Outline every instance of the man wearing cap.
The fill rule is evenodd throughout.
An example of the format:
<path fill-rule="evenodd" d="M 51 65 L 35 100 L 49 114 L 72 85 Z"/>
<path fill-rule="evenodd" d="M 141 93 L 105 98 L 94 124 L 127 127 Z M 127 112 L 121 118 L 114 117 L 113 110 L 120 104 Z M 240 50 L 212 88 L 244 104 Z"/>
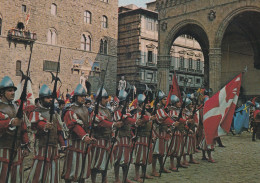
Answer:
<path fill-rule="evenodd" d="M 29 153 L 27 145 L 29 144 L 29 140 L 27 132 L 27 127 L 24 119 L 20 119 L 16 117 L 17 109 L 18 108 L 13 101 L 15 94 L 15 90 L 17 89 L 11 79 L 6 75 L 2 80 L 0 84 L 0 173 L 1 181 L 5 181 L 7 173 L 8 165 L 9 160 L 10 162 L 10 155 L 12 147 L 13 142 L 16 138 L 15 146 L 13 150 L 15 151 L 13 160 L 9 174 L 9 182 L 18 182 L 23 183 L 23 164 L 22 166 L 24 156 L 28 156 Z M 15 131 L 17 127 L 18 129 L 17 137 L 15 137 Z"/>
<path fill-rule="evenodd" d="M 146 96 L 143 94 L 139 94 L 137 98 L 137 100 L 138 104 L 135 112 L 136 112 L 135 116 L 136 122 L 135 126 L 138 127 L 134 130 L 136 130 L 136 138 L 135 154 L 134 152 L 135 158 L 135 162 L 134 160 L 135 168 L 135 176 L 134 180 L 138 182 L 142 182 L 142 181 L 141 177 L 146 176 L 147 179 L 152 178 L 151 176 L 145 175 L 144 174 L 146 162 L 147 160 L 150 165 L 152 161 L 152 152 L 153 154 L 152 147 L 152 142 L 148 148 L 149 137 L 150 139 L 150 133 L 152 125 L 152 120 L 154 120 L 156 116 L 151 116 L 151 115 L 147 110 L 145 107 L 145 113 L 142 117 L 142 111 L 145 104 L 146 106 L 145 102 Z M 142 175 L 139 174 L 140 166 L 142 169 Z M 147 158 L 147 153 L 149 147 L 150 149 L 148 157 Z"/>
<path fill-rule="evenodd" d="M 66 158 L 64 163 L 64 167 L 62 177 L 66 182 L 77 181 L 81 178 L 86 179 L 90 176 L 90 148 L 88 148 L 87 157 L 85 163 L 82 177 L 80 177 L 82 166 L 84 156 L 86 155 L 84 151 L 85 151 L 87 145 L 95 140 L 89 137 L 89 113 L 87 108 L 84 104 L 86 99 L 87 93 L 83 86 L 79 83 L 74 91 L 73 102 L 71 106 L 66 110 L 64 117 L 64 121 L 69 129 L 69 134 L 68 147 L 66 153 Z"/>
<path fill-rule="evenodd" d="M 115 165 L 114 163 L 115 178 L 115 182 L 118 183 L 120 182 L 119 175 L 119 170 L 120 166 L 122 167 L 123 171 L 123 177 L 127 176 L 126 175 L 126 169 L 129 161 L 130 161 L 131 141 L 131 136 L 132 138 L 131 131 L 131 126 L 135 124 L 135 119 L 131 117 L 131 114 L 127 112 L 127 105 L 126 107 L 128 101 L 126 101 L 128 93 L 126 91 L 122 90 L 121 90 L 118 97 L 120 101 L 119 106 L 115 109 L 114 116 L 114 121 L 117 122 L 123 121 L 123 126 L 119 129 L 118 134 L 117 142 L 115 146 L 114 153 Z M 132 181 L 128 180 L 126 181 L 129 183 Z M 126 111 L 122 111 L 124 108 L 124 106 Z M 122 112 L 123 113 L 125 114 L 123 116 Z"/>
<path fill-rule="evenodd" d="M 163 167 L 163 157 L 166 155 L 168 147 L 169 136 L 169 132 L 171 127 L 174 123 L 174 120 L 169 116 L 165 110 L 165 106 L 167 102 L 167 96 L 161 91 L 159 91 L 158 94 L 159 101 L 158 108 L 156 112 L 156 116 L 158 125 L 156 132 L 157 140 L 156 140 L 154 149 L 152 167 L 152 175 L 158 178 L 159 174 L 156 170 L 156 163 L 158 158 L 160 166 L 160 171 L 162 171 L 164 173 L 170 173 L 170 171 Z"/>
<path fill-rule="evenodd" d="M 32 125 L 32 130 L 36 130 L 35 139 L 36 137 L 35 146 L 35 154 L 33 163 L 27 181 L 28 183 L 35 182 L 41 182 L 43 178 L 45 182 L 60 182 L 59 154 L 58 149 L 59 144 L 63 150 L 65 145 L 60 124 L 62 124 L 61 119 L 57 112 L 52 116 L 52 121 L 50 121 L 50 109 L 52 101 L 52 92 L 47 85 L 44 84 L 40 89 L 39 94 L 39 104 L 36 108 L 30 115 L 29 119 Z M 48 135 L 49 132 L 49 142 L 47 148 L 47 152 L 46 165 L 44 166 L 44 162 L 46 149 L 46 146 Z M 42 169 L 45 167 L 44 171 Z"/>
<path fill-rule="evenodd" d="M 98 113 L 95 118 L 95 122 L 96 123 L 92 124 L 93 130 L 93 135 L 97 142 L 92 146 L 91 153 L 92 162 L 91 163 L 91 178 L 93 183 L 97 182 L 96 181 L 96 177 L 97 173 L 101 173 L 102 175 L 102 183 L 106 183 L 107 181 L 107 177 L 105 169 L 106 169 L 106 163 L 108 159 L 109 154 L 111 145 L 112 129 L 116 128 L 120 128 L 122 126 L 122 122 L 113 122 L 112 116 L 108 108 L 107 107 L 108 99 L 108 95 L 105 89 L 103 88 L 101 89 L 103 90 L 99 89 L 96 96 L 99 96 L 99 91 L 101 94 L 101 98 L 96 99 L 100 101 L 98 111 Z M 93 118 L 94 114 L 93 112 L 91 118 Z"/>

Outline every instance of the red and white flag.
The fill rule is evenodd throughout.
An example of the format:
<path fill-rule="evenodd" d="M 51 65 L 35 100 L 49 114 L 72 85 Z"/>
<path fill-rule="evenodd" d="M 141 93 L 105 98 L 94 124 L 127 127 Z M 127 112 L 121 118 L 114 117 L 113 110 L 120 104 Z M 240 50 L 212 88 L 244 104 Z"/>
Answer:
<path fill-rule="evenodd" d="M 237 76 L 231 81 L 223 88 L 213 96 L 205 103 L 203 111 L 203 124 L 205 132 L 206 142 L 209 145 L 213 144 L 214 138 L 218 137 L 219 136 L 224 135 L 229 132 L 232 121 L 233 116 L 238 99 L 240 91 L 242 77 L 242 73 Z"/>
<path fill-rule="evenodd" d="M 27 84 L 27 90 L 26 103 L 23 104 L 26 106 L 35 105 L 35 100 L 32 89 L 31 83 L 30 79 Z M 15 92 L 15 96 L 14 101 L 19 101 L 20 103 L 20 99 L 22 92 L 24 84 L 24 81 L 23 81 L 19 83 L 17 87 L 17 90 Z"/>

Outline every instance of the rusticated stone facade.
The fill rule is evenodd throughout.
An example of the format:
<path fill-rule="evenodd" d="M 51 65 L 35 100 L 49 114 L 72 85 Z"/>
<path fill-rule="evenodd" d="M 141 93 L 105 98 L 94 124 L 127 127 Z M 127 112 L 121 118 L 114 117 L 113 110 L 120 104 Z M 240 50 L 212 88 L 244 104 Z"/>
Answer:
<path fill-rule="evenodd" d="M 51 75 L 47 70 L 54 69 L 55 63 L 45 65 L 47 61 L 57 62 L 61 47 L 60 71 L 59 76 L 62 82 L 61 91 L 65 94 L 72 91 L 80 81 L 80 77 L 83 71 L 88 78 L 89 90 L 91 87 L 91 92 L 95 93 L 100 82 L 100 71 L 106 67 L 107 62 L 109 62 L 105 82 L 105 87 L 110 94 L 115 94 L 116 90 L 117 56 L 118 4 L 117 0 L 108 1 L 108 3 L 100 0 L 79 0 L 75 1 L 65 0 L 48 0 L 44 1 L 40 0 L 14 0 L 10 1 L 0 1 L 0 25 L 1 31 L 0 38 L 0 65 L 1 67 L 0 78 L 6 75 L 10 76 L 17 85 L 20 81 L 21 77 L 16 75 L 19 68 L 19 60 L 22 70 L 26 73 L 30 52 L 30 46 L 26 46 L 22 42 L 16 44 L 8 39 L 8 31 L 16 27 L 18 22 L 20 22 L 26 25 L 26 18 L 29 14 L 29 22 L 25 29 L 37 34 L 37 39 L 33 45 L 33 50 L 31 62 L 30 74 L 33 84 L 33 90 L 36 96 L 38 96 L 38 90 L 39 86 L 45 83 L 52 88 L 51 79 Z M 82 39 L 84 34 L 86 40 Z M 103 43 L 101 47 L 101 39 Z"/>

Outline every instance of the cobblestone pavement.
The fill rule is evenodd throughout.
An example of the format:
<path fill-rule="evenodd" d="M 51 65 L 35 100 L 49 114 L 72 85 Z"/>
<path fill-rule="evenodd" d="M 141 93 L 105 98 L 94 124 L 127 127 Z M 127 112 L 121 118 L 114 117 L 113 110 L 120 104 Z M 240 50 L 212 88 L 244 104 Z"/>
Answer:
<path fill-rule="evenodd" d="M 242 183 L 246 182 L 249 183 L 260 182 L 259 174 L 260 172 L 260 140 L 257 139 L 255 143 L 251 141 L 251 133 L 244 132 L 240 135 L 236 135 L 234 136 L 230 135 L 221 137 L 223 143 L 226 147 L 224 148 L 216 147 L 213 153 L 213 157 L 216 161 L 216 163 L 210 163 L 201 160 L 201 153 L 197 153 L 194 158 L 201 163 L 197 165 L 192 165 L 187 169 L 179 169 L 179 172 L 173 172 L 169 174 L 162 174 L 162 178 L 146 179 L 145 183 L 170 183 L 174 182 L 179 183 L 209 183 L 230 183 L 228 182 L 237 183 Z M 109 183 L 114 181 L 114 174 L 112 170 L 108 170 L 108 179 Z M 132 165 L 129 174 L 129 178 L 133 181 L 134 174 L 134 170 Z M 151 164 L 148 168 L 147 172 L 151 174 Z M 100 174 L 97 182 L 101 182 Z M 169 165 L 169 160 L 166 163 L 167 168 Z M 91 182 L 89 179 L 85 182 Z"/>

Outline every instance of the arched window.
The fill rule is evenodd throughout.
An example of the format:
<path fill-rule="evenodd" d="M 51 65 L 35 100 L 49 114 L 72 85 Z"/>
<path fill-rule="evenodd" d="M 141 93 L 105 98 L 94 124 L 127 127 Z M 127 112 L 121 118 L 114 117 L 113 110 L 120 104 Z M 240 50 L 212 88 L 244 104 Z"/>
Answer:
<path fill-rule="evenodd" d="M 16 76 L 21 76 L 22 75 L 21 70 L 21 62 L 22 61 L 18 60 L 16 62 Z"/>
<path fill-rule="evenodd" d="M 47 43 L 49 44 L 56 45 L 57 43 L 57 34 L 55 29 L 52 28 L 48 30 Z"/>
<path fill-rule="evenodd" d="M 106 39 L 104 42 L 104 47 L 103 51 L 104 49 L 104 54 L 107 54 L 108 50 L 107 52 L 108 48 L 108 44 Z"/>
<path fill-rule="evenodd" d="M 81 38 L 81 49 L 87 51 L 91 51 L 91 36 L 86 34 L 83 34 Z"/>
<path fill-rule="evenodd" d="M 100 48 L 99 52 L 102 53 L 103 53 L 104 44 L 102 38 L 100 41 Z"/>
<path fill-rule="evenodd" d="M 100 25 L 104 28 L 108 28 L 108 20 L 106 16 L 104 14 L 102 17 L 102 25 Z"/>
<path fill-rule="evenodd" d="M 0 16 L 0 36 L 2 32 L 2 18 Z"/>
<path fill-rule="evenodd" d="M 52 3 L 51 6 L 51 14 L 53 15 L 57 15 L 57 5 L 54 3 Z"/>
<path fill-rule="evenodd" d="M 91 24 L 92 18 L 92 13 L 89 11 L 85 11 L 84 14 L 84 22 L 88 24 Z"/>

